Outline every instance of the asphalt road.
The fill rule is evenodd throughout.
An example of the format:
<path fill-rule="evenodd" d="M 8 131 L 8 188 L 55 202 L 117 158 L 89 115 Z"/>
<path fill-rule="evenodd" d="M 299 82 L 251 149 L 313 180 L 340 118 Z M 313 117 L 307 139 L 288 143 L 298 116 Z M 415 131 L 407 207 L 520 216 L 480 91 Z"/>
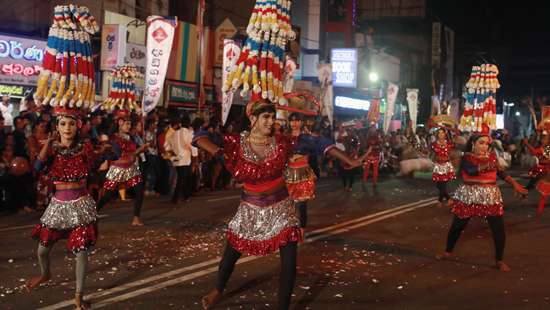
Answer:
<path fill-rule="evenodd" d="M 540 219 L 534 217 L 537 195 L 534 191 L 529 199 L 521 201 L 514 199 L 509 185 L 501 186 L 505 196 L 507 241 L 505 259 L 513 270 L 507 274 L 494 269 L 492 238 L 487 224 L 481 219 L 472 220 L 458 243 L 455 260 L 438 262 L 433 256 L 444 249 L 447 231 L 452 218 L 449 209 L 435 207 L 435 188 L 426 174 L 413 179 L 384 178 L 376 191 L 357 182 L 352 193 L 344 192 L 338 180 L 322 180 L 319 185 L 318 196 L 309 206 L 309 225 L 305 242 L 299 246 L 298 271 L 292 309 L 427 309 L 550 309 L 550 290 L 548 286 L 550 253 L 547 242 L 550 238 L 550 211 Z M 238 207 L 239 190 L 213 192 L 202 192 L 193 197 L 190 203 L 174 206 L 165 198 L 147 198 L 143 211 L 144 227 L 130 227 L 131 203 L 116 202 L 104 208 L 99 225 L 100 239 L 90 257 L 86 293 L 94 308 L 117 309 L 200 309 L 200 298 L 213 287 L 220 253 L 224 244 L 223 228 Z M 56 245 L 51 255 L 53 280 L 30 293 L 24 290 L 25 281 L 39 272 L 35 254 L 37 245 L 29 236 L 33 225 L 38 221 L 39 215 L 16 214 L 0 216 L 0 309 L 71 309 L 74 290 L 74 258 L 65 251 L 63 241 Z M 278 254 L 266 257 L 244 257 L 240 259 L 223 298 L 216 309 L 275 309 L 279 267 Z"/>

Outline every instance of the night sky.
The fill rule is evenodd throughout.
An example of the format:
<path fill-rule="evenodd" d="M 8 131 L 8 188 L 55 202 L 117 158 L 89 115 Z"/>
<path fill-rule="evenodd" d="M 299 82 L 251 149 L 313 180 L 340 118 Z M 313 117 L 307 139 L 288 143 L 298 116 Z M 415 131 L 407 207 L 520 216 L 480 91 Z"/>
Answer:
<path fill-rule="evenodd" d="M 430 4 L 436 14 L 445 23 L 455 30 L 456 36 L 456 54 L 457 58 L 456 71 L 468 74 L 473 64 L 483 56 L 489 62 L 496 62 L 500 69 L 499 79 L 502 86 L 500 96 L 503 100 L 516 101 L 523 96 L 530 94 L 533 87 L 535 96 L 550 96 L 550 1 L 535 1 L 531 0 L 506 2 L 502 1 L 476 0 L 433 0 Z"/>

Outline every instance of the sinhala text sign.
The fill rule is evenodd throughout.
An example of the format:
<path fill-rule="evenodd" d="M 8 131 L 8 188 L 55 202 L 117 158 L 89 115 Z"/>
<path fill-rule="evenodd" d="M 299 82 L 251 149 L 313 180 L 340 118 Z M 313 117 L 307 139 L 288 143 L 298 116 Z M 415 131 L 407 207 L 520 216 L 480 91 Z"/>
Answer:
<path fill-rule="evenodd" d="M 42 69 L 42 64 L 46 42 L 45 40 L 36 40 L 12 36 L 0 35 L 0 83 L 4 84 L 19 85 L 35 85 L 39 74 Z"/>
<path fill-rule="evenodd" d="M 357 85 L 357 49 L 332 49 L 331 53 L 332 75 L 333 85 L 337 87 L 342 87 L 355 88 Z"/>

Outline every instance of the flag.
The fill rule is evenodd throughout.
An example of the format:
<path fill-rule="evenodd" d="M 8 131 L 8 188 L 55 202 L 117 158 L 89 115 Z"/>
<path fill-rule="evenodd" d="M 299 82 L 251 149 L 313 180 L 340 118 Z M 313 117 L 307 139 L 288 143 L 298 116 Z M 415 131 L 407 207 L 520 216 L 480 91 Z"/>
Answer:
<path fill-rule="evenodd" d="M 234 40 L 226 39 L 224 41 L 223 55 L 222 76 L 222 85 L 225 85 L 227 79 L 229 74 L 234 67 L 238 58 L 240 54 L 240 47 L 236 44 Z M 234 92 L 231 88 L 226 92 L 222 92 L 222 122 L 225 126 L 233 100 Z"/>
<path fill-rule="evenodd" d="M 168 19 L 158 16 L 149 16 L 147 19 L 147 58 L 145 80 L 145 89 L 141 112 L 145 115 L 154 109 L 157 105 L 161 96 L 167 69 L 174 36 L 175 27 L 177 23 L 177 18 L 172 19 Z"/>

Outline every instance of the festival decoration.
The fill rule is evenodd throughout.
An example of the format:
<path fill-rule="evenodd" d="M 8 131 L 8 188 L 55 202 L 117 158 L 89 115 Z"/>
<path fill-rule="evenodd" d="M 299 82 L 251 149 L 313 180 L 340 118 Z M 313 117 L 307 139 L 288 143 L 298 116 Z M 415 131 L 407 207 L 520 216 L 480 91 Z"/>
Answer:
<path fill-rule="evenodd" d="M 111 112 L 116 109 L 121 110 L 133 110 L 137 111 L 140 110 L 140 106 L 136 99 L 136 88 L 135 83 L 136 79 L 143 77 L 134 64 L 126 64 L 121 66 L 116 67 L 110 76 L 111 84 L 111 88 L 108 96 L 103 103 L 102 109 Z"/>
<path fill-rule="evenodd" d="M 295 39 L 296 35 L 290 25 L 290 14 L 291 0 L 257 0 L 253 10 L 246 30 L 248 35 L 235 67 L 230 73 L 227 80 L 222 89 L 225 93 L 231 89 L 236 90 L 242 86 L 241 96 L 244 97 L 252 90 L 251 100 L 267 99 L 274 103 L 286 104 L 283 94 L 284 52 L 287 41 Z"/>
<path fill-rule="evenodd" d="M 465 110 L 460 120 L 459 129 L 465 131 L 481 131 L 484 123 L 491 129 L 496 129 L 496 91 L 501 87 L 497 77 L 499 72 L 498 67 L 493 64 L 483 64 L 480 66 L 474 66 L 469 79 L 466 85 L 466 99 Z"/>
<path fill-rule="evenodd" d="M 53 22 L 49 30 L 46 51 L 43 62 L 43 70 L 38 78 L 37 89 L 34 95 L 35 102 L 39 104 L 66 107 L 88 107 L 93 104 L 95 93 L 94 70 L 90 37 L 98 32 L 99 28 L 94 18 L 87 7 L 74 5 L 60 5 L 55 7 Z"/>

